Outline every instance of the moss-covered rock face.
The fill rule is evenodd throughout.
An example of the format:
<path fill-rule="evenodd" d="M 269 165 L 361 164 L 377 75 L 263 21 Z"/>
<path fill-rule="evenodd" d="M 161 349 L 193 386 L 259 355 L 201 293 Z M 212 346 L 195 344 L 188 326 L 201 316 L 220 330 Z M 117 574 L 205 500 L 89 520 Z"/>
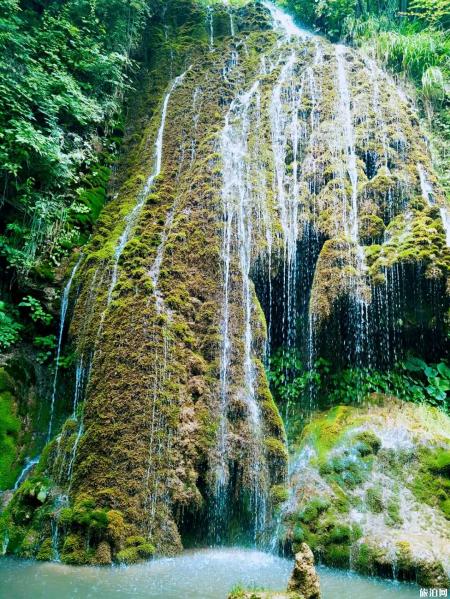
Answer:
<path fill-rule="evenodd" d="M 302 304 L 314 329 L 308 337 L 319 344 L 330 334 L 347 348 L 342 322 L 364 317 L 375 332 L 385 312 L 396 326 L 405 311 L 411 340 L 418 329 L 431 331 L 439 347 L 444 309 L 442 301 L 415 316 L 411 294 L 399 302 L 399 270 L 405 269 L 404 286 L 418 283 L 422 292 L 441 290 L 448 275 L 449 256 L 438 208 L 443 203 L 413 111 L 387 78 L 351 49 L 336 48 L 321 38 L 289 38 L 271 27 L 270 12 L 257 1 L 235 9 L 214 5 L 213 16 L 187 1 L 186 9 L 196 25 L 177 48 L 156 53 L 138 99 L 130 110 L 132 123 L 124 146 L 128 149 L 114 180 L 114 195 L 99 217 L 94 234 L 84 250 L 72 284 L 74 307 L 70 335 L 75 360 L 73 412 L 58 436 L 47 447 L 35 483 L 53 489 L 25 520 L 19 514 L 30 504 L 22 487 L 5 515 L 8 551 L 47 558 L 51 550 L 68 563 L 132 563 L 157 553 L 170 555 L 180 550 L 184 539 L 242 540 L 246 534 L 262 542 L 273 508 L 285 500 L 287 453 L 283 424 L 270 392 L 263 365 L 269 315 L 281 326 L 298 322 L 298 303 Z M 346 458 L 337 456 L 336 484 L 359 488 L 375 456 L 376 440 L 364 437 L 357 442 L 361 465 L 347 464 Z M 344 563 L 360 531 L 354 522 L 341 527 L 329 522 L 330 541 L 326 547 L 330 563 Z M 148 33 L 148 40 L 163 39 L 166 26 L 186 31 L 186 15 L 171 14 L 169 6 L 164 23 L 156 23 Z M 328 511 L 320 496 L 301 516 L 307 523 Z M 310 270 L 304 274 L 303 299 L 297 303 L 300 254 L 304 248 Z M 373 510 L 383 509 L 378 488 L 367 490 Z M 345 512 L 349 500 L 342 493 L 334 504 Z M 35 519 L 46 523 L 40 534 Z M 400 518 L 394 505 L 390 518 Z M 304 531 L 298 523 L 299 540 Z"/>
<path fill-rule="evenodd" d="M 34 362 L 35 355 L 23 353 L 20 358 L 16 356 L 5 360 L 6 364 L 0 367 L 0 504 L 2 492 L 13 488 L 20 475 L 22 470 L 41 450 L 45 442 L 45 435 L 48 425 L 48 410 L 43 399 L 48 389 L 44 379 L 45 375 L 44 368 Z M 5 501 L 9 496 L 5 495 Z"/>
<path fill-rule="evenodd" d="M 351 567 L 363 573 L 397 577 L 406 580 L 416 580 L 423 586 L 446 587 L 450 570 L 450 516 L 448 509 L 450 490 L 449 462 L 450 458 L 450 419 L 434 408 L 403 403 L 390 397 L 375 396 L 366 407 L 339 406 L 316 416 L 305 429 L 299 442 L 291 477 L 292 494 L 281 508 L 284 524 L 281 540 L 294 548 L 304 540 L 312 547 L 316 555 L 327 564 L 346 568 Z"/>

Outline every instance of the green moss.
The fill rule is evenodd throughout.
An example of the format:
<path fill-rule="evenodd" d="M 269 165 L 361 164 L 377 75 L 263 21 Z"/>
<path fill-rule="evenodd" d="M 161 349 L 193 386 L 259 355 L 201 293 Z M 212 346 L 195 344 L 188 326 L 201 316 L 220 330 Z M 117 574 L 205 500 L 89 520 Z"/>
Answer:
<path fill-rule="evenodd" d="M 288 488 L 284 485 L 276 485 L 272 486 L 271 491 L 271 497 L 273 505 L 276 506 L 286 501 L 289 496 L 289 492 Z"/>
<path fill-rule="evenodd" d="M 415 470 L 415 475 L 411 485 L 411 489 L 417 499 L 442 510 L 447 519 L 450 519 L 449 509 L 450 489 L 450 478 L 448 472 L 448 451 L 441 448 L 427 449 L 422 447 L 418 454 L 418 466 Z"/>
<path fill-rule="evenodd" d="M 336 544 L 342 544 L 347 545 L 351 543 L 352 537 L 352 530 L 350 526 L 342 524 L 335 524 L 329 533 L 327 541 L 328 542 Z"/>
<path fill-rule="evenodd" d="M 388 525 L 395 526 L 399 526 L 403 524 L 403 520 L 400 515 L 400 501 L 396 498 L 391 498 L 387 503 L 386 508 L 387 514 L 386 521 Z"/>
<path fill-rule="evenodd" d="M 299 520 L 306 524 L 307 524 L 317 520 L 318 516 L 323 512 L 327 510 L 330 505 L 329 501 L 325 499 L 319 497 L 313 499 L 304 507 L 299 515 Z"/>
<path fill-rule="evenodd" d="M 383 237 L 385 226 L 383 220 L 377 216 L 372 214 L 368 214 L 360 216 L 360 226 L 359 231 L 361 242 L 364 244 L 372 243 L 381 241 Z"/>
<path fill-rule="evenodd" d="M 83 537 L 79 534 L 73 533 L 69 533 L 65 537 L 60 556 L 62 561 L 65 563 L 73 565 L 86 565 L 90 563 L 92 558 L 92 551 L 87 550 Z"/>
<path fill-rule="evenodd" d="M 24 537 L 21 544 L 20 549 L 20 556 L 26 558 L 31 558 L 35 557 L 37 549 L 38 543 L 38 534 L 35 530 L 31 529 L 27 533 Z"/>
<path fill-rule="evenodd" d="M 356 570 L 364 574 L 374 574 L 374 563 L 378 554 L 371 546 L 365 543 L 361 543 L 357 545 L 357 551 L 356 556 L 354 560 Z"/>
<path fill-rule="evenodd" d="M 284 463 L 286 462 L 288 457 L 287 450 L 285 443 L 284 443 L 278 439 L 271 437 L 273 438 L 267 438 L 264 442 L 270 459 L 278 460 Z"/>
<path fill-rule="evenodd" d="M 14 387 L 13 381 L 11 377 L 8 373 L 5 368 L 0 368 L 0 393 L 4 392 L 5 391 L 13 391 Z"/>
<path fill-rule="evenodd" d="M 383 512 L 384 508 L 382 493 L 381 487 L 375 486 L 368 488 L 366 492 L 366 504 L 370 511 L 374 513 L 379 513 Z"/>
<path fill-rule="evenodd" d="M 360 459 L 355 459 L 354 456 L 343 455 L 332 457 L 320 466 L 320 474 L 326 478 L 331 483 L 344 489 L 348 488 L 352 489 L 363 482 L 369 475 L 371 463 Z"/>
<path fill-rule="evenodd" d="M 108 525 L 108 517 L 106 509 L 97 509 L 94 500 L 90 498 L 82 498 L 77 501 L 71 510 L 70 520 L 67 511 L 64 516 L 67 523 L 69 522 L 72 524 L 97 532 L 104 531 Z"/>
<path fill-rule="evenodd" d="M 155 547 L 144 538 L 139 536 L 134 536 L 132 537 L 128 537 L 125 542 L 125 548 L 119 551 L 116 557 L 119 562 L 130 564 L 149 559 L 155 554 Z"/>
<path fill-rule="evenodd" d="M 352 408 L 345 406 L 337 406 L 324 414 L 315 417 L 311 423 L 305 427 L 302 438 L 305 440 L 310 440 L 318 453 L 319 464 L 326 462 L 328 453 L 338 444 L 349 421 L 354 415 Z"/>
<path fill-rule="evenodd" d="M 302 543 L 305 539 L 305 531 L 301 524 L 300 523 L 296 523 L 293 528 L 292 537 L 293 541 L 298 544 Z"/>
<path fill-rule="evenodd" d="M 449 477 L 450 477 L 450 451 L 446 449 L 439 448 L 434 450 L 432 454 L 428 457 L 425 462 L 432 472 Z"/>
<path fill-rule="evenodd" d="M 19 417 L 17 416 L 14 398 L 10 391 L 4 391 L 0 392 L 0 490 L 6 489 L 12 487 L 16 478 L 18 467 L 14 467 L 14 463 L 17 458 L 18 450 L 17 444 L 21 425 Z M 3 385 L 6 383 L 5 375 L 3 375 Z"/>
<path fill-rule="evenodd" d="M 363 431 L 354 436 L 354 440 L 357 444 L 357 448 L 360 455 L 364 456 L 372 454 L 377 454 L 381 446 L 381 440 L 371 431 Z"/>
<path fill-rule="evenodd" d="M 54 554 L 52 542 L 52 538 L 47 538 L 42 542 L 36 555 L 36 560 L 46 561 L 50 561 L 54 558 Z"/>
<path fill-rule="evenodd" d="M 108 525 L 107 528 L 107 532 L 108 536 L 111 540 L 114 545 L 120 546 L 125 535 L 126 529 L 123 514 L 117 510 L 111 510 L 107 512 Z"/>
<path fill-rule="evenodd" d="M 441 501 L 439 506 L 442 511 L 447 519 L 450 520 L 450 498 L 446 498 Z"/>
<path fill-rule="evenodd" d="M 343 568 L 348 567 L 350 562 L 350 549 L 348 546 L 344 546 L 340 544 L 331 544 L 327 545 L 324 551 L 323 556 L 324 561 L 329 565 Z"/>

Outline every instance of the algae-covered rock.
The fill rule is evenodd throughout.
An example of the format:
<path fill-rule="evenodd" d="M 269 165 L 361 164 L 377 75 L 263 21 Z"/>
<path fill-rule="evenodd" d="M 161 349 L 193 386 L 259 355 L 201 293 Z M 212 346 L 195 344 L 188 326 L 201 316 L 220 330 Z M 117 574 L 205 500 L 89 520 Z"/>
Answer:
<path fill-rule="evenodd" d="M 246 590 L 242 588 L 238 588 L 231 592 L 228 599 L 320 599 L 321 595 L 320 590 L 320 582 L 314 566 L 314 556 L 310 549 L 306 543 L 302 543 L 299 547 L 299 549 L 295 556 L 295 562 L 292 574 L 286 591 Z"/>
<path fill-rule="evenodd" d="M 450 573 L 450 518 L 446 508 L 450 490 L 450 479 L 447 468 L 450 445 L 450 418 L 435 408 L 402 402 L 391 397 L 376 396 L 373 402 L 361 407 L 339 406 L 318 415 L 306 426 L 300 439 L 297 460 L 289 482 L 294 492 L 281 509 L 287 531 L 284 542 L 289 541 L 295 553 L 303 540 L 309 544 L 317 557 L 327 564 L 347 568 L 351 566 L 360 572 L 420 581 L 421 586 L 445 587 Z"/>
<path fill-rule="evenodd" d="M 312 551 L 306 543 L 302 543 L 295 555 L 295 560 L 294 569 L 288 584 L 288 591 L 297 592 L 306 599 L 320 599 L 321 595 L 320 590 L 320 582 L 314 566 L 314 557 Z"/>
<path fill-rule="evenodd" d="M 96 550 L 95 559 L 95 563 L 102 565 L 110 565 L 112 562 L 112 558 L 111 547 L 107 541 L 101 541 L 98 545 Z"/>

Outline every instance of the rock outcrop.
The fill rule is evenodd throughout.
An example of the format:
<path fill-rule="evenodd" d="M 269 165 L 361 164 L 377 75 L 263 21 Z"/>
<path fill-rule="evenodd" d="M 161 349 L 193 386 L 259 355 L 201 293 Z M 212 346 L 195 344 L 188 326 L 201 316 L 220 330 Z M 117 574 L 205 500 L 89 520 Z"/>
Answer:
<path fill-rule="evenodd" d="M 230 594 L 229 599 L 320 599 L 321 595 L 319 578 L 315 569 L 314 562 L 314 556 L 310 548 L 306 543 L 302 543 L 299 548 L 295 556 L 295 562 L 292 574 L 286 591 L 254 591 L 238 590 Z"/>
<path fill-rule="evenodd" d="M 297 551 L 306 541 L 324 564 L 357 570 L 365 574 L 379 575 L 417 581 L 421 586 L 446 588 L 450 572 L 450 514 L 449 509 L 450 487 L 450 418 L 434 408 L 402 402 L 391 397 L 373 396 L 369 404 L 361 407 L 339 406 L 316 416 L 303 432 L 291 477 L 291 496 L 281 509 L 287 530 L 284 540 Z"/>
<path fill-rule="evenodd" d="M 288 592 L 296 592 L 306 599 L 320 599 L 321 595 L 319 578 L 316 572 L 314 564 L 314 556 L 310 548 L 306 543 L 302 543 L 295 555 L 295 565 L 290 579 L 288 585 Z"/>

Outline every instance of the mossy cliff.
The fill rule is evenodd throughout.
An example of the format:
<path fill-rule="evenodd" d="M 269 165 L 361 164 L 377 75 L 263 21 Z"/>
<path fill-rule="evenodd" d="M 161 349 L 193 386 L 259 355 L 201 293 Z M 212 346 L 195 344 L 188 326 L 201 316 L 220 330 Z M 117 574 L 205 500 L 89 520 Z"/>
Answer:
<path fill-rule="evenodd" d="M 211 36 L 205 11 L 200 9 L 191 42 L 156 56 L 129 117 L 132 122 L 125 146 L 128 151 L 114 180 L 113 197 L 101 213 L 92 238 L 72 263 L 79 263 L 73 281 L 69 347 L 74 355 L 73 387 L 64 398 L 72 413 L 57 436 L 46 448 L 39 467 L 14 496 L 3 517 L 4 551 L 47 559 L 58 557 L 69 563 L 133 562 L 157 554 L 176 554 L 186 542 L 209 539 L 217 541 L 250 539 L 262 543 L 273 509 L 286 498 L 287 451 L 283 423 L 271 395 L 263 365 L 268 329 L 286 324 L 272 304 L 285 300 L 290 320 L 298 299 L 290 286 L 297 273 L 297 259 L 310 240 L 312 270 L 303 290 L 310 320 L 321 335 L 340 333 L 342 313 L 350 313 L 349 303 L 363 304 L 377 316 L 380 305 L 390 305 L 392 288 L 384 282 L 405 268 L 404 281 L 443 290 L 450 260 L 444 230 L 436 212 L 443 203 L 413 111 L 385 75 L 373 69 L 358 53 L 312 37 L 287 37 L 283 30 L 272 29 L 270 11 L 259 3 L 249 3 L 241 9 L 216 8 Z M 444 303 L 440 302 L 420 319 L 408 319 L 411 338 L 418 329 L 431 331 L 438 347 L 443 333 Z M 171 15 L 171 26 L 183 30 L 183 16 Z M 399 308 L 395 322 L 412 307 L 408 298 Z M 148 34 L 149 40 L 164 33 L 166 23 Z M 409 231 L 423 228 L 418 244 Z M 337 334 L 343 352 L 346 336 Z"/>
<path fill-rule="evenodd" d="M 45 443 L 45 436 L 47 431 L 49 414 L 47 404 L 43 401 L 43 397 L 48 390 L 45 379 L 45 369 L 34 361 L 36 357 L 34 353 L 27 352 L 27 348 L 23 348 L 19 361 L 16 355 L 6 357 L 4 366 L 0 368 L 0 500 L 7 501 L 10 495 L 9 490 L 13 488 L 21 472 L 24 465 L 37 455 Z M 5 492 L 5 496 L 1 497 L 1 492 Z"/>
<path fill-rule="evenodd" d="M 290 497 L 281 509 L 283 524 L 279 531 L 281 541 L 294 548 L 304 540 L 312 547 L 317 557 L 329 565 L 354 569 L 365 574 L 379 575 L 417 581 L 422 586 L 447 587 L 450 570 L 449 556 L 450 522 L 449 502 L 450 424 L 449 418 L 434 408 L 404 403 L 391 397 L 372 396 L 365 407 L 338 406 L 329 411 L 316 416 L 303 432 L 292 465 Z"/>
<path fill-rule="evenodd" d="M 179 67 L 187 73 L 169 96 L 163 78 L 165 59 L 155 66 L 159 74 L 159 90 L 151 78 L 150 98 L 158 92 L 162 100 L 156 103 L 141 101 L 134 116 L 142 122 L 149 107 L 154 110 L 143 131 L 135 131 L 128 144 L 132 148 L 118 177 L 117 197 L 103 210 L 73 283 L 76 302 L 71 327 L 76 358 L 75 411 L 55 441 L 48 446 L 38 471 L 15 496 L 5 515 L 9 552 L 60 559 L 70 563 L 106 563 L 112 559 L 128 562 L 144 559 L 155 552 L 168 554 L 180 551 L 182 522 L 205 518 L 213 503 L 219 420 L 218 376 L 219 366 L 221 284 L 219 279 L 221 234 L 220 199 L 221 171 L 217 143 L 227 105 L 244 79 L 252 79 L 259 64 L 257 50 L 276 41 L 274 35 L 266 39 L 259 30 L 270 27 L 266 13 L 261 20 L 261 7 L 235 12 L 236 27 L 246 33 L 232 42 L 216 38 L 212 49 L 205 35 L 191 54 L 192 64 Z M 237 391 L 230 405 L 229 457 L 233 478 L 230 489 L 248 520 L 252 521 L 250 471 L 254 441 L 248 426 L 246 409 Z M 283 483 L 286 466 L 283 425 L 270 394 L 262 365 L 256 365 L 258 397 L 264 420 L 265 485 L 270 502 L 270 487 Z M 146 195 L 132 233 L 117 263 L 117 283 L 111 286 L 117 246 L 130 214 L 155 166 L 155 145 L 166 109 L 161 171 Z M 231 63 L 236 46 L 241 47 L 245 38 L 249 50 L 238 71 L 224 80 L 224 73 Z M 254 311 L 261 335 L 253 359 L 260 358 L 264 335 L 263 315 Z M 59 499 L 64 488 L 69 494 L 69 501 Z M 57 528 L 58 533 L 52 545 L 47 541 Z"/>

